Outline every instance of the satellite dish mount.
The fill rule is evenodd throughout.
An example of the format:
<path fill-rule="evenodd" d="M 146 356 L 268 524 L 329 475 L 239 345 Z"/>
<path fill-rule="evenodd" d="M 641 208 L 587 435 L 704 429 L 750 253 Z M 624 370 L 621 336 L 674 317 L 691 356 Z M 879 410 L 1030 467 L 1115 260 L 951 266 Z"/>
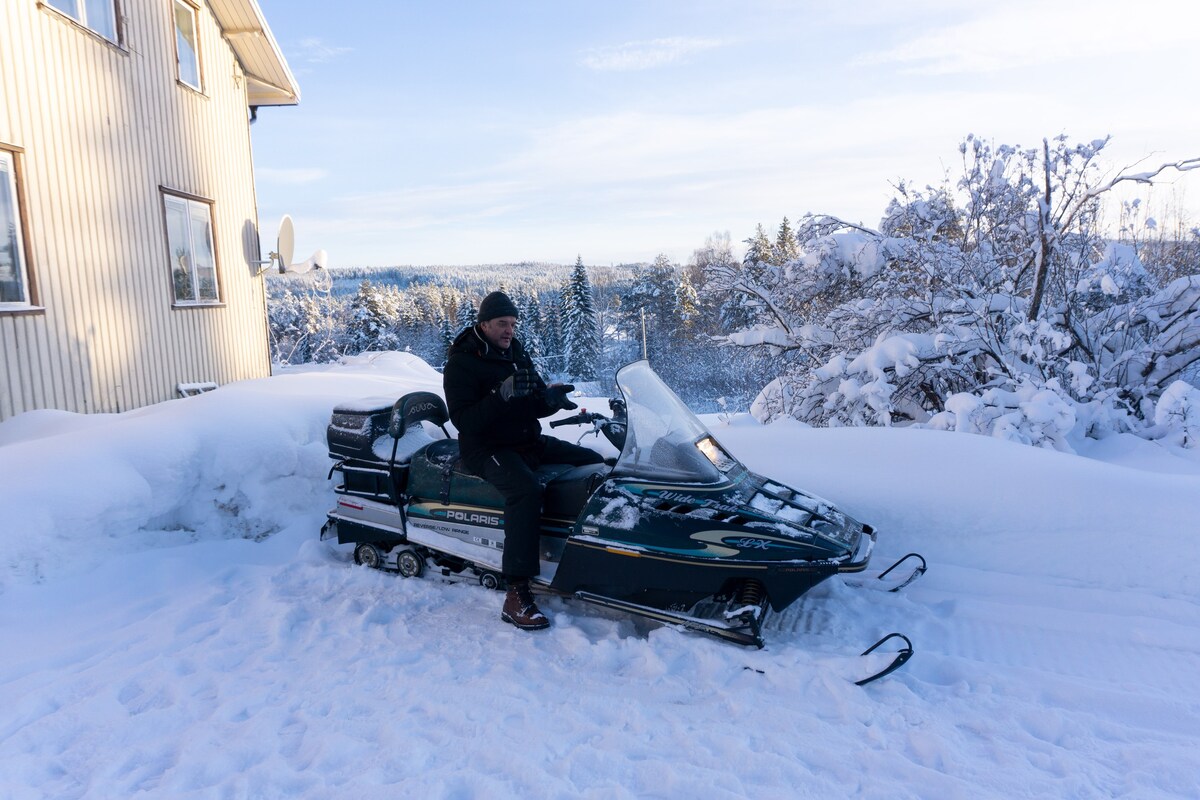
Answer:
<path fill-rule="evenodd" d="M 251 262 L 262 268 L 257 274 L 261 274 L 274 265 L 280 274 L 290 273 L 297 274 L 303 274 L 315 269 L 324 269 L 328 261 L 326 251 L 322 249 L 318 250 L 307 260 L 299 263 L 291 263 L 294 255 L 294 228 L 290 215 L 285 214 L 281 219 L 277 240 L 276 249 L 268 255 L 268 259 Z"/>

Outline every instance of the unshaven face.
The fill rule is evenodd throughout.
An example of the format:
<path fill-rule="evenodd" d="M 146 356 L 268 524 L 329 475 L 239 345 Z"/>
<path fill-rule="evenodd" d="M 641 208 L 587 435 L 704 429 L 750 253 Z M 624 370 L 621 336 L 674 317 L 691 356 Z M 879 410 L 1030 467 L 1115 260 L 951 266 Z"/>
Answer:
<path fill-rule="evenodd" d="M 502 350 L 507 350 L 510 346 L 515 333 L 517 318 L 513 316 L 504 316 L 481 322 L 479 326 L 485 336 L 492 345 Z"/>

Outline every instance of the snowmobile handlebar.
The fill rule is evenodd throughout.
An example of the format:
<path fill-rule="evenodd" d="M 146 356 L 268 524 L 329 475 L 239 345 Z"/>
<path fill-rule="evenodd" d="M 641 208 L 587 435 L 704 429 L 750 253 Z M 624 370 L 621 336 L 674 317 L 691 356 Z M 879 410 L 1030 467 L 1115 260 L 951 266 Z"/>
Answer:
<path fill-rule="evenodd" d="M 623 400 L 615 399 L 609 401 L 609 406 L 613 413 L 611 418 L 601 413 L 590 412 L 585 408 L 581 409 L 578 414 L 549 422 L 549 428 L 555 428 L 568 425 L 592 425 L 592 430 L 586 432 L 580 436 L 580 440 L 589 434 L 602 435 L 619 451 L 624 447 L 627 428 L 627 417 L 626 406 Z"/>
<path fill-rule="evenodd" d="M 593 424 L 596 422 L 609 420 L 602 414 L 588 411 L 584 408 L 581 412 L 575 415 L 550 422 L 548 427 L 555 428 L 568 425 Z"/>

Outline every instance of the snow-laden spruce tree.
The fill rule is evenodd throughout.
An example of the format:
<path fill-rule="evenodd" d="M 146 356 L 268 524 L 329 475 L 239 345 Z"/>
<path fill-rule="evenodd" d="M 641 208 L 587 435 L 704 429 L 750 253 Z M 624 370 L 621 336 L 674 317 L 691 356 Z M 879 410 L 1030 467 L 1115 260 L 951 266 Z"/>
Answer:
<path fill-rule="evenodd" d="M 476 324 L 477 320 L 477 308 L 470 298 L 464 295 L 457 307 L 455 313 L 455 322 L 459 331 Z"/>
<path fill-rule="evenodd" d="M 306 330 L 307 324 L 300 298 L 290 290 L 286 290 L 268 306 L 268 332 L 270 339 L 272 362 L 278 364 L 304 363 L 310 360 L 309 343 Z"/>
<path fill-rule="evenodd" d="M 545 375 L 561 373 L 565 370 L 565 350 L 563 317 L 564 295 L 569 287 L 565 283 L 558 293 L 548 296 L 548 302 L 542 306 L 541 321 L 541 339 L 543 350 L 539 371 Z"/>
<path fill-rule="evenodd" d="M 518 334 L 521 342 L 527 354 L 537 364 L 541 363 L 544 350 L 542 339 L 542 324 L 540 306 L 536 294 L 523 288 L 516 294 L 515 303 L 519 312 L 519 323 Z"/>
<path fill-rule="evenodd" d="M 443 364 L 448 357 L 450 348 L 457 336 L 457 332 L 452 321 L 449 316 L 443 316 L 439 323 L 438 334 L 438 338 L 442 354 L 442 358 L 436 363 Z"/>
<path fill-rule="evenodd" d="M 679 284 L 679 270 L 666 254 L 658 254 L 650 265 L 635 268 L 631 281 L 621 297 L 621 326 L 625 340 L 636 344 L 636 358 L 644 355 L 660 370 L 668 366 L 668 362 L 679 357 L 678 351 L 674 348 L 673 335 L 678 326 L 676 290 Z"/>
<path fill-rule="evenodd" d="M 401 349 L 400 339 L 395 328 L 399 320 L 400 295 L 394 286 L 378 286 L 367 280 L 363 280 L 349 305 L 346 329 L 346 342 L 345 353 L 351 355 L 370 350 L 381 351 Z"/>
<path fill-rule="evenodd" d="M 1149 171 L 1105 174 L 1097 159 L 1108 139 L 1070 146 L 1064 136 L 1031 148 L 992 146 L 973 136 L 960 145 L 964 170 L 956 185 L 918 191 L 901 184 L 877 231 L 827 216 L 807 215 L 796 228 L 797 256 L 781 260 L 760 227 L 741 263 L 718 263 L 707 272 L 706 291 L 723 298 L 740 297 L 752 323 L 725 338 L 732 345 L 768 349 L 785 364 L 778 377 L 762 390 L 752 409 L 761 420 L 787 414 L 812 424 L 839 425 L 918 423 L 1068 449 L 1068 436 L 1128 429 L 1152 437 L 1167 437 L 1171 420 L 1195 419 L 1189 409 L 1200 404 L 1200 390 L 1181 381 L 1200 360 L 1200 263 L 1185 266 L 1185 276 L 1160 287 L 1131 248 L 1105 236 L 1098 226 L 1099 200 L 1116 185 L 1127 182 L 1151 183 L 1166 171 L 1200 167 L 1197 159 L 1161 165 Z M 1165 393 L 1177 414 L 1155 414 Z"/>
<path fill-rule="evenodd" d="M 316 291 L 309 287 L 305 291 L 295 292 L 286 287 L 280 295 L 271 298 L 268 304 L 268 325 L 272 362 L 278 364 L 300 364 L 310 362 L 331 362 L 340 357 L 345 337 L 342 320 L 345 313 L 344 304 L 325 291 Z"/>
<path fill-rule="evenodd" d="M 600 332 L 598 325 L 592 288 L 581 255 L 575 264 L 562 296 L 563 316 L 562 324 L 567 373 L 576 380 L 595 380 L 601 350 Z"/>

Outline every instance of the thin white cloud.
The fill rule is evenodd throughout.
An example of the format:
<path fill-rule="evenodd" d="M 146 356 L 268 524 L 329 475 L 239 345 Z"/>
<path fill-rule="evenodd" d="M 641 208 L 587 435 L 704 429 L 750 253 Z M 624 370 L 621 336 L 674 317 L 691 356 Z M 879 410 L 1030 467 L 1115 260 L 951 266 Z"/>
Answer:
<path fill-rule="evenodd" d="M 294 59 L 309 64 L 319 64 L 333 61 L 345 53 L 352 52 L 353 48 L 328 45 L 321 39 L 317 37 L 310 37 L 300 40 L 298 47 L 294 53 Z"/>
<path fill-rule="evenodd" d="M 535 197 L 539 187 L 518 180 L 499 181 L 485 180 L 459 185 L 428 185 L 365 193 L 341 195 L 333 200 L 337 213 L 336 228 L 343 231 L 366 231 L 370 230 L 401 231 L 425 228 L 441 229 L 488 220 L 519 212 L 528 206 L 531 197 Z"/>
<path fill-rule="evenodd" d="M 1195 37 L 1191 26 L 1179 24 L 1177 0 L 1147 0 L 1135 5 L 1122 0 L 1096 0 L 1084 9 L 1069 3 L 1040 2 L 1020 5 L 982 6 L 979 16 L 956 24 L 931 29 L 891 48 L 855 58 L 856 66 L 902 65 L 909 74 L 932 75 L 994 72 L 1007 69 L 1053 64 L 1070 60 L 1120 57 L 1181 44 Z"/>
<path fill-rule="evenodd" d="M 317 168 L 280 168 L 260 167 L 255 170 L 256 177 L 261 180 L 279 184 L 297 185 L 311 183 L 324 179 L 329 174 L 325 169 Z"/>
<path fill-rule="evenodd" d="M 344 263 L 387 263 L 374 253 L 390 253 L 392 261 L 454 263 L 550 258 L 568 261 L 587 242 L 587 256 L 599 262 L 652 259 L 660 250 L 681 261 L 714 230 L 731 229 L 736 241 L 750 234 L 758 221 L 772 227 L 784 213 L 793 219 L 807 211 L 830 213 L 875 226 L 892 195 L 891 182 L 901 178 L 923 187 L 956 172 L 957 143 L 971 131 L 1007 144 L 1031 145 L 1060 131 L 1061 120 L 1069 117 L 1079 126 L 1065 132 L 1087 139 L 1114 132 L 1111 160 L 1121 164 L 1126 153 L 1144 155 L 1098 104 L 1040 95 L 1027 89 L 877 95 L 842 102 L 706 113 L 616 112 L 569 118 L 534 130 L 504 160 L 442 180 L 372 193 L 345 193 L 333 196 L 319 231 L 331 241 L 349 237 L 337 250 Z M 1197 130 L 1197 112 L 1183 104 L 1171 121 L 1183 132 Z M 942 112 L 955 108 L 952 120 Z"/>
<path fill-rule="evenodd" d="M 670 37 L 651 40 L 637 41 L 586 50 L 581 54 L 581 64 L 597 71 L 633 71 L 650 69 L 682 61 L 694 53 L 719 47 L 723 44 L 720 40 L 688 37 Z"/>

